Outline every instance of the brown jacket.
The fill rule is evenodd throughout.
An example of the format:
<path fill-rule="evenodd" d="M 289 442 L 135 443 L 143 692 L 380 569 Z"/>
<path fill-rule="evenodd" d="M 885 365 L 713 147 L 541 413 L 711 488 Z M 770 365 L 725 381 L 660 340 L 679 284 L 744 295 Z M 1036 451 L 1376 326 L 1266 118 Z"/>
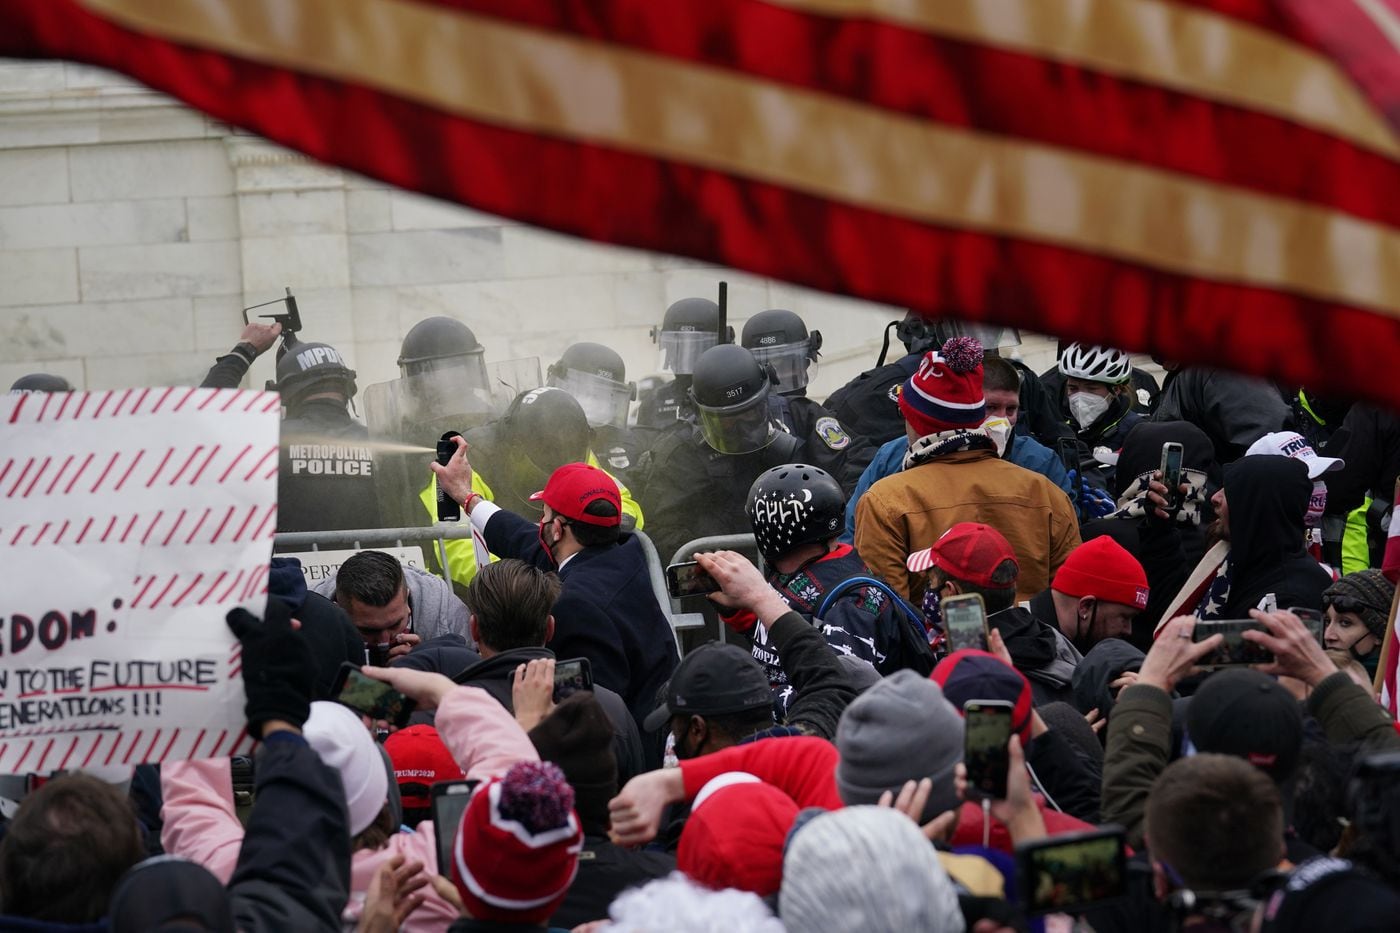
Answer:
<path fill-rule="evenodd" d="M 854 546 L 871 570 L 917 606 L 925 589 L 926 573 L 909 574 L 905 564 L 908 554 L 929 547 L 953 525 L 962 522 L 980 522 L 993 526 L 1006 537 L 1016 554 L 1020 569 L 1017 595 L 1025 600 L 1048 588 L 1053 577 L 1072 549 L 1081 543 L 1076 516 L 1067 495 L 1048 478 L 997 458 L 991 450 L 959 451 L 910 468 L 876 482 L 857 503 Z"/>

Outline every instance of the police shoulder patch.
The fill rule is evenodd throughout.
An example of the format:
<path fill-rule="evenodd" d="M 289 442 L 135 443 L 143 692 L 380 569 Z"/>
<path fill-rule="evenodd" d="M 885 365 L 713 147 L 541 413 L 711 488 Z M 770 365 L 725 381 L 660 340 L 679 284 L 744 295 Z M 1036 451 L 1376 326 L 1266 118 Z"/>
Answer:
<path fill-rule="evenodd" d="M 818 419 L 814 426 L 815 432 L 825 445 L 834 450 L 841 450 L 849 446 L 851 440 L 850 436 L 836 419 L 827 415 Z"/>

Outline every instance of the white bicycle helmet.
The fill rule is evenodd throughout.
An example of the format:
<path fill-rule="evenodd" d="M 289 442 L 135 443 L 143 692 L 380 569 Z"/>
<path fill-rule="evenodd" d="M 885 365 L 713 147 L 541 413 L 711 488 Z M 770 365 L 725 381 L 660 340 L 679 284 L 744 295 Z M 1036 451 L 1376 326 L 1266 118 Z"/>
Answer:
<path fill-rule="evenodd" d="M 1075 343 L 1065 348 L 1060 357 L 1058 367 L 1061 373 L 1068 377 L 1116 385 L 1128 382 L 1132 374 L 1132 364 L 1128 354 L 1120 350 L 1096 346 L 1087 346 Z"/>

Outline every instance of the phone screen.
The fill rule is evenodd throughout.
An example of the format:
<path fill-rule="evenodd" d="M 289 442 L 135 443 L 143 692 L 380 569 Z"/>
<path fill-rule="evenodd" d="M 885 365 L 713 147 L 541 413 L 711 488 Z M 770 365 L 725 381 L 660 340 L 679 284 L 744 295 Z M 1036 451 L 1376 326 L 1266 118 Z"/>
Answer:
<path fill-rule="evenodd" d="M 334 694 L 336 701 L 375 720 L 383 720 L 398 726 L 405 725 L 414 707 L 413 702 L 388 684 L 366 676 L 356 667 L 348 663 L 342 666 L 339 685 Z"/>
<path fill-rule="evenodd" d="M 1251 619 L 1198 622 L 1193 631 L 1192 642 L 1200 642 L 1216 634 L 1221 634 L 1225 637 L 1221 646 L 1198 662 L 1202 668 L 1216 668 L 1271 663 L 1275 660 L 1273 654 L 1261 645 L 1244 639 L 1243 634 L 1247 630 L 1268 631 L 1263 624 Z"/>
<path fill-rule="evenodd" d="M 1161 465 L 1162 481 L 1168 491 L 1167 499 L 1170 505 L 1175 506 L 1180 498 L 1179 488 L 1181 481 L 1182 453 L 1183 449 L 1181 444 L 1173 442 L 1163 443 Z"/>
<path fill-rule="evenodd" d="M 554 702 L 558 703 L 574 693 L 591 690 L 593 686 L 589 661 L 585 658 L 556 661 L 554 677 Z"/>
<path fill-rule="evenodd" d="M 945 598 L 941 603 L 942 613 L 950 651 L 966 649 L 988 650 L 984 602 L 978 593 Z"/>
<path fill-rule="evenodd" d="M 474 780 L 458 780 L 434 783 L 431 789 L 431 810 L 437 846 L 438 873 L 449 879 L 452 875 L 452 847 L 464 812 L 478 783 Z"/>
<path fill-rule="evenodd" d="M 699 566 L 698 562 L 692 561 L 669 565 L 666 569 L 668 588 L 671 596 L 678 599 L 684 597 L 718 592 L 720 588 L 717 582 Z"/>
<path fill-rule="evenodd" d="M 965 727 L 964 763 L 966 768 L 969 794 L 979 798 L 1002 799 L 1006 798 L 1009 763 L 1008 743 L 1011 735 L 1012 706 L 1004 701 L 981 701 L 971 700 L 964 705 Z"/>
<path fill-rule="evenodd" d="M 1323 614 L 1317 610 L 1304 607 L 1290 607 L 1286 610 L 1298 617 L 1309 631 L 1318 644 L 1324 644 L 1325 622 Z"/>
<path fill-rule="evenodd" d="M 1104 830 L 1056 837 L 1028 844 L 1017 849 L 1020 877 L 1018 886 L 1028 913 L 1034 915 L 1049 913 L 1076 913 L 1126 895 L 1128 883 L 1124 837 L 1121 826 Z"/>

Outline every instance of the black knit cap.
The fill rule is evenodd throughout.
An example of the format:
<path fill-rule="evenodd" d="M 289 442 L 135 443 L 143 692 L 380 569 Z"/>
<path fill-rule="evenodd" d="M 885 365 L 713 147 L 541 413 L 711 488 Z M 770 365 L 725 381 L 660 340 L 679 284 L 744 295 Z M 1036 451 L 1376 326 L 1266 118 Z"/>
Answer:
<path fill-rule="evenodd" d="M 608 825 L 608 803 L 618 790 L 618 769 L 613 747 L 614 729 L 606 713 L 592 692 L 580 692 L 566 698 L 528 734 L 542 760 L 552 762 L 561 769 L 575 792 L 575 807 L 586 835 L 600 835 L 606 833 Z"/>

